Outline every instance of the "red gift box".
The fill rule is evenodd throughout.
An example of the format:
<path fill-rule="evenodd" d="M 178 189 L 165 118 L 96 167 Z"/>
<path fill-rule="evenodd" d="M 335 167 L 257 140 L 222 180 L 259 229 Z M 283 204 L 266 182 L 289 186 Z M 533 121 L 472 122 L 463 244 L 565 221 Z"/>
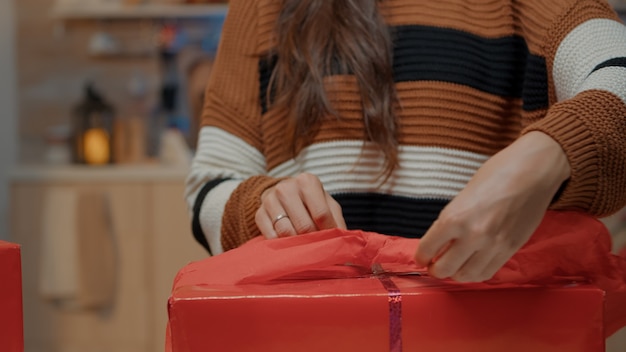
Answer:
<path fill-rule="evenodd" d="M 420 241 L 357 231 L 331 230 L 276 240 L 256 239 L 232 251 L 188 265 L 177 275 L 169 302 L 168 352 L 218 351 L 392 351 L 522 351 L 545 352 L 552 351 L 585 352 L 604 351 L 604 338 L 626 324 L 626 260 L 610 254 L 610 237 L 603 224 L 583 214 L 549 212 L 531 239 L 490 281 L 478 284 L 464 284 L 429 277 L 422 268 L 417 267 L 413 257 Z"/>
<path fill-rule="evenodd" d="M 13 352 L 23 351 L 23 333 L 22 300 L 21 265 L 20 246 L 15 244 L 0 241 L 0 351 Z"/>
<path fill-rule="evenodd" d="M 394 328 L 390 293 L 379 278 L 340 279 L 294 282 L 266 285 L 246 285 L 242 287 L 209 287 L 195 286 L 177 287 L 169 301 L 171 352 L 236 351 L 278 352 L 283 351 L 357 351 L 361 352 L 402 351 L 467 351 L 600 352 L 604 352 L 603 310 L 604 304 L 604 291 L 597 288 L 588 286 L 542 288 L 515 287 L 460 286 L 425 277 L 410 278 L 400 277 L 391 278 L 401 293 L 401 316 L 398 327 Z M 399 342 L 403 348 L 398 348 L 398 339 L 391 338 L 395 330 L 401 334 Z"/>

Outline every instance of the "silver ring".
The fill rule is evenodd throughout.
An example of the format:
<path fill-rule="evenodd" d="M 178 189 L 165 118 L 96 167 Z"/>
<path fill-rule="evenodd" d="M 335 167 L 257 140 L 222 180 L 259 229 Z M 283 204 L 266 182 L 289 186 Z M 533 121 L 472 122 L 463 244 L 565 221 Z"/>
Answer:
<path fill-rule="evenodd" d="M 283 213 L 284 214 L 279 214 L 279 215 L 275 217 L 272 223 L 273 226 L 280 220 L 284 218 L 289 218 L 289 216 L 288 215 Z"/>

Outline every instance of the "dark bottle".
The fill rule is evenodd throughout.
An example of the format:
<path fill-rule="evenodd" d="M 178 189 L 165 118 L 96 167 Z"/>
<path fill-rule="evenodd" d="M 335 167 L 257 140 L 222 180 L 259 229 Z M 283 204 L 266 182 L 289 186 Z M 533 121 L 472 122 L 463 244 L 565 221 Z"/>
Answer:
<path fill-rule="evenodd" d="M 88 83 L 85 87 L 83 100 L 78 104 L 74 110 L 72 125 L 73 127 L 73 146 L 72 146 L 74 162 L 82 164 L 100 165 L 113 163 L 113 143 L 114 109 L 96 90 L 92 84 Z"/>

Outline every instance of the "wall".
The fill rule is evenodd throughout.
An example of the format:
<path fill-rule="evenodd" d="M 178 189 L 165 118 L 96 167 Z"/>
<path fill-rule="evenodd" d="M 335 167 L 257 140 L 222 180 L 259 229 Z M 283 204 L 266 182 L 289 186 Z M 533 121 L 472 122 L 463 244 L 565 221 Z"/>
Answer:
<path fill-rule="evenodd" d="M 9 218 L 8 195 L 8 173 L 15 161 L 17 156 L 17 118 L 15 76 L 16 69 L 14 56 L 15 56 L 14 43 L 15 34 L 14 27 L 15 23 L 14 10 L 14 0 L 4 0 L 0 2 L 0 108 L 0 152 L 0 240 L 4 239 L 8 239 L 8 222 Z"/>
<path fill-rule="evenodd" d="M 19 127 L 20 145 L 19 161 L 23 163 L 39 163 L 45 159 L 46 137 L 52 128 L 69 124 L 72 109 L 82 97 L 82 87 L 88 79 L 93 80 L 108 100 L 116 106 L 122 115 L 128 102 L 128 87 L 129 77 L 135 72 L 140 71 L 152 79 L 151 84 L 156 85 L 158 66 L 154 59 L 145 55 L 136 55 L 127 57 L 99 58 L 91 56 L 88 49 L 92 36 L 99 31 L 107 31 L 132 45 L 132 50 L 139 50 L 143 47 L 137 42 L 148 43 L 152 28 L 149 23 L 130 21 L 122 22 L 100 21 L 77 21 L 65 22 L 53 19 L 50 12 L 55 0 L 21 0 L 15 4 L 17 15 L 17 53 L 20 66 L 17 77 L 19 92 L 18 102 L 20 111 Z"/>
<path fill-rule="evenodd" d="M 86 80 L 92 80 L 105 96 L 115 107 L 119 117 L 128 116 L 131 104 L 129 93 L 130 77 L 139 72 L 148 79 L 148 90 L 154 107 L 158 98 L 161 66 L 156 51 L 157 36 L 164 22 L 145 20 L 79 20 L 65 21 L 52 19 L 51 14 L 54 0 L 16 0 L 17 24 L 17 53 L 20 66 L 18 77 L 20 118 L 19 123 L 19 136 L 20 151 L 18 160 L 22 163 L 39 163 L 45 160 L 46 138 L 52 129 L 69 124 L 72 110 L 82 97 L 82 90 Z M 189 32 L 185 53 L 189 59 L 208 35 L 206 29 L 212 25 L 204 21 L 173 22 Z M 95 34 L 103 32 L 111 34 L 118 42 L 124 54 L 111 57 L 93 56 L 89 49 Z"/>

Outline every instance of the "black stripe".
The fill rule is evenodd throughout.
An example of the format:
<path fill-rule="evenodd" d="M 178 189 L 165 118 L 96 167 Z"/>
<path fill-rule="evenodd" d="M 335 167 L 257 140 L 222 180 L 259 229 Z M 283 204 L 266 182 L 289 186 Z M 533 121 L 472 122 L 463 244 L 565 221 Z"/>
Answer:
<path fill-rule="evenodd" d="M 514 36 L 490 39 L 480 37 L 466 32 L 450 29 L 419 26 L 402 26 L 395 29 L 394 65 L 395 79 L 398 82 L 431 80 L 462 84 L 486 92 L 501 96 L 512 97 L 521 97 L 526 59 L 528 54 L 524 40 L 520 37 Z"/>
<path fill-rule="evenodd" d="M 448 204 L 449 200 L 433 199 L 419 199 L 389 195 L 370 193 L 346 193 L 333 195 L 342 207 L 344 218 L 349 229 L 357 229 L 384 234 L 413 238 L 421 238 L 439 215 L 440 211 Z"/>
<path fill-rule="evenodd" d="M 215 179 L 206 183 L 202 188 L 198 194 L 195 200 L 193 207 L 192 230 L 193 235 L 197 242 L 200 244 L 211 254 L 210 246 L 202 229 L 200 222 L 200 211 L 205 198 L 209 192 L 221 183 L 230 179 Z"/>
<path fill-rule="evenodd" d="M 547 70 L 544 57 L 530 54 L 524 39 L 518 36 L 510 36 L 495 38 L 485 38 L 458 30 L 433 27 L 413 25 L 394 27 L 394 47 L 393 64 L 395 82 L 420 81 L 438 81 L 454 83 L 468 86 L 487 93 L 510 98 L 521 98 L 524 102 L 524 110 L 535 110 L 548 107 L 549 102 L 548 97 Z M 261 73 L 261 102 L 265 113 L 266 107 L 267 85 L 276 60 L 274 59 L 262 60 L 259 68 Z"/>
<path fill-rule="evenodd" d="M 523 109 L 526 111 L 533 111 L 548 108 L 549 104 L 548 85 L 548 76 L 546 64 L 544 58 L 530 54 L 526 63 L 526 70 L 523 79 L 523 88 L 521 97 L 523 100 Z"/>
<path fill-rule="evenodd" d="M 626 57 L 616 57 L 618 58 L 613 58 L 605 61 L 595 67 L 591 73 L 592 73 L 606 67 L 626 67 Z"/>

